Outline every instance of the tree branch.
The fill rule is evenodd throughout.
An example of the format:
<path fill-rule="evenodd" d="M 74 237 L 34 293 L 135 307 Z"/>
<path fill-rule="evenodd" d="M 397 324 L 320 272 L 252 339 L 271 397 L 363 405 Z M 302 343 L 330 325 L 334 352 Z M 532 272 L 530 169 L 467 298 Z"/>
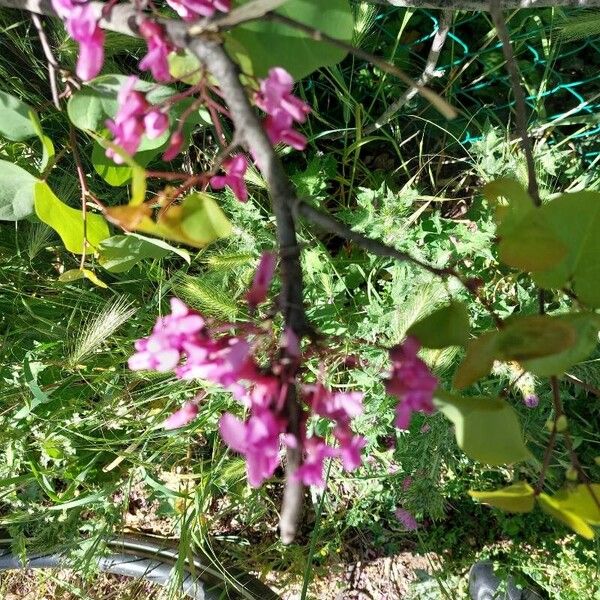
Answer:
<path fill-rule="evenodd" d="M 449 31 L 452 18 L 452 11 L 448 10 L 441 11 L 438 28 L 433 38 L 429 54 L 423 72 L 416 83 L 418 85 L 409 88 L 395 101 L 386 110 L 373 124 L 364 129 L 363 135 L 370 135 L 391 120 L 397 112 L 417 94 L 419 90 L 418 86 L 423 86 L 427 85 L 434 75 L 438 61 Z"/>
<path fill-rule="evenodd" d="M 267 183 L 277 224 L 277 235 L 281 261 L 280 269 L 282 288 L 280 296 L 281 310 L 286 325 L 300 337 L 312 331 L 305 317 L 303 302 L 303 280 L 294 219 L 289 201 L 295 197 L 295 193 L 252 105 L 240 80 L 238 68 L 222 47 L 220 38 L 209 33 L 192 37 L 188 35 L 189 26 L 183 21 L 167 20 L 161 21 L 173 43 L 192 52 L 216 78 L 220 85 L 223 96 L 229 107 L 236 132 L 236 139 L 250 150 Z M 282 541 L 289 544 L 293 541 L 303 502 L 304 490 L 302 484 L 292 476 L 301 463 L 301 448 L 287 448 L 286 479 L 280 524 Z M 114 6 L 108 14 L 103 14 L 104 2 L 91 2 L 102 28 L 132 36 L 138 36 L 138 15 L 131 4 L 121 4 Z M 289 386 L 284 410 L 289 424 L 289 431 L 300 441 L 301 407 L 294 384 Z M 24 9 L 32 13 L 56 16 L 49 0 L 0 0 L 0 6 Z"/>
<path fill-rule="evenodd" d="M 491 3 L 487 0 L 368 0 L 368 3 L 406 8 L 416 8 L 476 11 L 488 11 Z M 600 6 L 600 0 L 501 0 L 501 10 L 530 9 L 548 7 L 564 7 L 587 8 Z"/>

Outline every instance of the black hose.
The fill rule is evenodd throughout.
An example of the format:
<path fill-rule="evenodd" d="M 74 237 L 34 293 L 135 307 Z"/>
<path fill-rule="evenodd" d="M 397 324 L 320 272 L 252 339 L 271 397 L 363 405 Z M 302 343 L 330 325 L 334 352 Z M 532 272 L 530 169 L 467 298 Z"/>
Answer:
<path fill-rule="evenodd" d="M 99 571 L 145 580 L 163 586 L 169 585 L 174 573 L 174 565 L 178 557 L 177 550 L 162 543 L 154 538 L 139 536 L 123 536 L 110 539 L 107 544 L 111 550 L 111 554 L 98 558 Z M 181 584 L 182 592 L 189 598 L 197 600 L 220 600 L 226 598 L 245 600 L 280 600 L 278 595 L 256 578 L 237 569 L 230 569 L 226 572 L 212 566 L 201 555 L 195 555 L 192 561 L 186 560 L 185 572 Z M 69 568 L 67 553 L 61 552 L 28 555 L 24 562 L 10 550 L 10 540 L 3 538 L 0 542 L 0 572 L 17 569 Z"/>

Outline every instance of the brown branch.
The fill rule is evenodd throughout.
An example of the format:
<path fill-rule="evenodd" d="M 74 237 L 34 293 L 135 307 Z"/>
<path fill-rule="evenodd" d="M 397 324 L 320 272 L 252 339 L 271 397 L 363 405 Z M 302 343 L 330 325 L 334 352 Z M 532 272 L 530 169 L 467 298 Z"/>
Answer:
<path fill-rule="evenodd" d="M 491 3 L 487 0 L 366 0 L 372 4 L 409 8 L 443 9 L 454 10 L 479 11 L 488 11 Z M 600 6 L 600 0 L 501 0 L 501 10 L 528 9 L 551 7 L 569 7 L 588 8 Z"/>
<path fill-rule="evenodd" d="M 442 50 L 448 35 L 452 18 L 452 12 L 448 10 L 442 10 L 440 16 L 438 28 L 434 36 L 424 70 L 419 78 L 416 82 L 418 86 L 426 86 L 434 76 L 437 64 Z M 363 130 L 363 135 L 369 135 L 376 131 L 390 121 L 398 111 L 418 93 L 418 87 L 412 86 L 405 91 L 397 100 L 393 102 L 381 116 L 372 124 Z"/>
<path fill-rule="evenodd" d="M 455 277 L 475 298 L 479 300 L 490 315 L 498 328 L 504 326 L 502 321 L 485 298 L 478 294 L 476 282 L 464 277 L 461 273 L 450 267 L 438 268 L 384 243 L 379 240 L 373 239 L 351 229 L 333 217 L 311 206 L 302 200 L 295 199 L 294 211 L 299 215 L 312 222 L 321 229 L 354 243 L 368 252 L 375 255 L 413 264 L 435 276 L 442 278 Z"/>
<path fill-rule="evenodd" d="M 521 75 L 513 51 L 508 30 L 502 12 L 499 0 L 493 0 L 490 4 L 490 12 L 500 40 L 502 44 L 503 53 L 506 61 L 506 68 L 508 72 L 515 101 L 515 113 L 516 125 L 526 159 L 528 175 L 528 191 L 536 207 L 540 206 L 541 202 L 535 168 L 532 143 L 528 133 L 528 113 L 525 96 L 521 83 Z"/>
<path fill-rule="evenodd" d="M 55 58 L 47 38 L 42 21 L 39 15 L 32 13 L 31 16 L 32 21 L 37 31 L 47 63 L 52 100 L 55 107 L 60 111 L 60 102 L 57 84 L 56 72 L 59 67 L 58 63 Z"/>

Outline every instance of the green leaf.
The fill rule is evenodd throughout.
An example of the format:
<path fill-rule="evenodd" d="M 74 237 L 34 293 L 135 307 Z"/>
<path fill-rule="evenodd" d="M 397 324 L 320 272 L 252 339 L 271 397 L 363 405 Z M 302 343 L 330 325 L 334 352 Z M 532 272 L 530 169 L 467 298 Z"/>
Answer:
<path fill-rule="evenodd" d="M 59 199 L 45 182 L 36 182 L 34 192 L 36 213 L 40 220 L 50 226 L 58 233 L 67 249 L 71 252 L 78 254 L 83 253 L 84 235 L 82 212 L 68 206 Z M 88 249 L 96 250 L 100 242 L 110 236 L 107 223 L 102 216 L 88 213 L 87 218 L 86 236 L 88 244 Z"/>
<path fill-rule="evenodd" d="M 531 316 L 515 316 L 506 320 L 502 329 L 484 333 L 478 338 L 469 342 L 466 354 L 454 377 L 454 386 L 459 389 L 467 387 L 491 371 L 494 360 L 522 362 L 549 356 L 563 354 L 569 349 L 575 346 L 577 339 L 577 333 L 573 323 L 566 319 L 548 315 L 533 315 Z"/>
<path fill-rule="evenodd" d="M 110 158 L 106 156 L 106 150 L 96 139 L 93 144 L 92 153 L 92 164 L 96 172 L 110 185 L 116 187 L 122 186 L 128 183 L 132 179 L 135 167 L 129 166 L 126 164 L 118 165 Z M 135 163 L 140 167 L 146 167 L 150 161 L 158 153 L 150 149 L 149 151 L 139 152 L 135 154 Z"/>
<path fill-rule="evenodd" d="M 318 68 L 340 62 L 345 57 L 346 52 L 325 42 L 316 41 L 296 29 L 263 19 L 248 22 L 236 27 L 225 35 L 225 44 L 228 51 L 246 70 L 249 62 L 253 71 L 249 74 L 265 78 L 269 69 L 275 66 L 284 67 L 297 81 Z M 347 0 L 289 0 L 275 12 L 319 30 L 332 37 L 348 42 L 352 40 L 354 26 L 352 12 Z"/>
<path fill-rule="evenodd" d="M 554 498 L 542 493 L 537 498 L 540 506 L 542 510 L 554 518 L 562 522 L 575 532 L 585 538 L 590 540 L 595 538 L 595 534 L 593 530 L 584 519 L 573 512 L 567 509 L 558 501 Z"/>
<path fill-rule="evenodd" d="M 98 278 L 96 274 L 92 271 L 84 268 L 80 268 L 78 269 L 73 269 L 66 271 L 59 276 L 59 281 L 65 283 L 72 282 L 81 279 L 87 279 L 97 286 L 103 288 L 108 288 L 108 285 Z"/>
<path fill-rule="evenodd" d="M 162 258 L 174 252 L 181 256 L 189 263 L 190 261 L 189 253 L 171 246 L 162 240 L 149 238 L 135 234 L 113 236 L 101 242 L 99 261 L 104 268 L 113 273 L 120 273 L 128 271 L 135 265 L 143 260 Z"/>
<path fill-rule="evenodd" d="M 196 85 L 202 80 L 201 65 L 199 61 L 189 50 L 185 49 L 170 53 L 168 57 L 169 69 L 170 75 L 174 78 L 190 85 Z"/>
<path fill-rule="evenodd" d="M 416 337 L 424 347 L 438 349 L 444 348 L 448 346 L 463 346 L 467 344 L 469 333 L 469 319 L 466 305 L 461 302 L 451 302 L 450 304 L 437 310 L 414 324 L 409 328 L 407 335 Z"/>
<path fill-rule="evenodd" d="M 37 132 L 30 117 L 31 113 L 35 114 L 32 108 L 15 97 L 0 90 L 0 135 L 12 141 L 21 141 L 36 136 Z"/>
<path fill-rule="evenodd" d="M 440 411 L 454 424 L 457 443 L 468 457 L 489 465 L 500 465 L 522 461 L 531 457 L 524 443 L 519 420 L 513 408 L 505 401 L 497 398 L 475 397 L 464 397 L 437 390 L 434 402 Z"/>
<path fill-rule="evenodd" d="M 186 244 L 195 247 L 203 247 L 217 239 L 229 236 L 232 228 L 231 224 L 219 206 L 209 194 L 202 192 L 198 192 L 189 195 L 183 201 L 181 205 L 174 205 L 164 212 L 157 222 L 152 221 L 149 217 L 144 217 L 137 226 L 137 230 L 146 233 Z"/>
<path fill-rule="evenodd" d="M 584 484 L 580 484 L 572 488 L 562 490 L 555 494 L 554 499 L 562 510 L 566 510 L 576 515 L 592 525 L 600 525 L 600 509 L 594 497 L 600 501 L 600 484 L 595 483 L 588 486 Z"/>
<path fill-rule="evenodd" d="M 0 161 L 0 220 L 16 221 L 27 217 L 33 213 L 34 201 L 34 186 L 38 180 L 31 174 L 15 164 L 5 161 Z"/>
<path fill-rule="evenodd" d="M 598 332 L 600 328 L 600 315 L 585 312 L 554 316 L 556 320 L 566 323 L 574 330 L 576 337 L 575 344 L 561 352 L 545 357 L 523 361 L 522 365 L 527 370 L 539 376 L 550 376 L 563 374 L 566 370 L 582 361 L 592 353 L 598 342 Z"/>
<path fill-rule="evenodd" d="M 559 289 L 570 284 L 580 300 L 591 307 L 600 307 L 600 264 L 596 259 L 600 252 L 600 192 L 586 191 L 562 195 L 538 208 L 527 210 L 521 192 L 517 192 L 514 184 L 507 186 L 505 182 L 486 193 L 495 202 L 500 195 L 510 200 L 508 214 L 500 214 L 498 232 L 501 238 L 499 248 L 501 260 L 514 267 L 530 272 L 536 283 L 542 287 Z"/>
<path fill-rule="evenodd" d="M 534 507 L 534 490 L 527 482 L 522 481 L 504 488 L 492 491 L 477 491 L 469 490 L 469 495 L 477 501 L 508 512 L 519 513 L 526 513 L 532 511 Z"/>

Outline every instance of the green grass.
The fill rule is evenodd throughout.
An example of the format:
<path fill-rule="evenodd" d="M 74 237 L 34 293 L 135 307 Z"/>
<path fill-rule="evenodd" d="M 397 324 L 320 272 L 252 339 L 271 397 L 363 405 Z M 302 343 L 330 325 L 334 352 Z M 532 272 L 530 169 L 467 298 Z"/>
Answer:
<path fill-rule="evenodd" d="M 364 369 L 329 375 L 331 385 L 366 391 L 366 409 L 356 427 L 368 440 L 369 462 L 351 477 L 332 463 L 324 495 L 313 494 L 296 545 L 282 547 L 276 532 L 282 472 L 259 490 L 247 488 L 243 460 L 227 450 L 217 434 L 217 419 L 224 410 L 240 410 L 226 393 L 164 376 L 129 372 L 126 365 L 136 339 L 147 334 L 157 315 L 166 312 L 168 298 L 176 294 L 211 319 L 231 321 L 248 319 L 244 296 L 261 250 L 275 247 L 274 223 L 264 188 L 254 180 L 248 205 L 226 197 L 224 207 L 235 226 L 234 236 L 193 255 L 191 266 L 177 257 L 147 262 L 120 276 L 100 272 L 110 289 L 93 288 L 88 282 L 58 283 L 59 273 L 78 266 L 53 233 L 38 224 L 0 225 L 0 527 L 11 533 L 15 548 L 42 549 L 66 545 L 83 535 L 87 542 L 72 551 L 88 572 L 107 535 L 128 525 L 137 514 L 130 498 L 141 496 L 152 508 L 146 522 L 180 539 L 181 556 L 200 548 L 224 571 L 236 566 L 288 582 L 304 579 L 307 599 L 311 597 L 310 577 L 328 572 L 336 564 L 370 549 L 388 555 L 406 548 L 439 554 L 442 566 L 435 575 L 443 587 L 464 586 L 464 575 L 475 558 L 495 558 L 505 567 L 538 581 L 552 598 L 598 597 L 596 545 L 578 540 L 539 514 L 509 516 L 472 503 L 465 492 L 511 479 L 513 470 L 481 468 L 461 455 L 448 422 L 440 415 L 416 417 L 409 435 L 393 429 L 393 403 L 378 380 L 386 356 L 368 344 L 390 345 L 401 341 L 410 325 L 452 295 L 469 302 L 469 313 L 475 332 L 492 326 L 488 314 L 450 282 L 449 288 L 412 266 L 374 257 L 304 226 L 300 233 L 309 318 L 323 334 L 343 336 L 348 352 L 359 353 Z M 486 293 L 500 316 L 535 310 L 536 297 L 530 284 L 499 264 L 491 249 L 494 233 L 492 214 L 477 191 L 481 183 L 501 176 L 526 177 L 525 163 L 506 126 L 509 110 L 495 108 L 495 97 L 509 92 L 502 82 L 468 93 L 462 91 L 482 76 L 493 80 L 503 73 L 498 51 L 480 55 L 461 75 L 455 71 L 435 83 L 467 116 L 448 124 L 417 98 L 390 124 L 368 138 L 361 137 L 359 125 L 372 122 L 403 90 L 396 81 L 353 59 L 310 76 L 299 88 L 315 110 L 306 128 L 311 140 L 307 153 L 285 156 L 286 168 L 300 192 L 354 227 L 438 266 L 458 262 L 465 273 L 484 278 Z M 544 199 L 566 189 L 600 189 L 595 158 L 583 157 L 591 143 L 578 135 L 593 128 L 593 115 L 585 113 L 558 125 L 547 119 L 562 106 L 536 95 L 532 127 L 546 128 L 534 147 Z M 420 47 L 409 51 L 406 41 L 431 32 L 431 18 L 425 11 L 375 10 L 360 3 L 356 41 L 418 74 Z M 0 59 L 1 86 L 39 108 L 47 104 L 44 66 L 36 56 L 27 23 L 14 24 L 2 10 L 3 47 L 15 46 Z M 518 43 L 519 57 L 527 61 L 527 45 L 549 49 L 545 68 L 524 73 L 532 91 L 551 88 L 557 70 L 588 56 L 575 42 L 557 42 L 559 13 L 540 9 L 537 30 L 530 15 L 511 20 L 514 35 L 531 32 Z M 527 410 L 509 369 L 499 369 L 480 385 L 483 392 L 506 393 L 523 420 L 532 449 L 539 459 L 547 439 L 543 425 L 551 413 L 548 385 L 541 381 L 532 382 L 542 401 L 538 410 Z M 573 423 L 575 440 L 584 441 L 586 465 L 600 452 L 597 401 L 577 388 L 565 386 L 565 402 L 580 417 Z M 160 426 L 168 414 L 199 391 L 205 393 L 198 419 L 181 432 L 165 432 Z M 460 356 L 455 353 L 430 353 L 426 357 L 443 382 L 448 382 Z M 79 195 L 68 156 L 51 176 L 71 200 Z M 422 525 L 418 535 L 405 532 L 392 514 L 399 504 L 413 511 Z M 483 48 L 493 47 L 488 18 L 479 15 L 468 27 Z M 600 382 L 598 353 L 572 372 L 596 385 Z M 126 194 L 93 177 L 91 189 L 114 205 Z M 31 161 L 31 150 L 22 144 L 0 144 L 2 158 Z M 549 471 L 549 485 L 560 486 L 567 463 L 562 447 Z M 58 140 L 67 135 L 61 117 L 47 110 L 42 119 Z M 60 45 L 62 60 L 73 60 L 73 50 L 59 29 L 50 33 Z M 112 59 L 117 66 L 137 48 L 115 44 Z M 460 44 L 451 42 L 443 55 L 448 62 L 460 55 Z M 315 360 L 308 365 L 308 377 L 314 377 L 320 366 Z M 401 483 L 409 475 L 415 482 L 406 492 Z M 563 307 L 566 299 L 556 297 L 550 306 Z M 320 422 L 314 426 L 325 435 L 328 428 Z M 532 467 L 524 466 L 524 474 L 535 477 Z M 574 48 L 574 59 L 560 58 Z"/>

